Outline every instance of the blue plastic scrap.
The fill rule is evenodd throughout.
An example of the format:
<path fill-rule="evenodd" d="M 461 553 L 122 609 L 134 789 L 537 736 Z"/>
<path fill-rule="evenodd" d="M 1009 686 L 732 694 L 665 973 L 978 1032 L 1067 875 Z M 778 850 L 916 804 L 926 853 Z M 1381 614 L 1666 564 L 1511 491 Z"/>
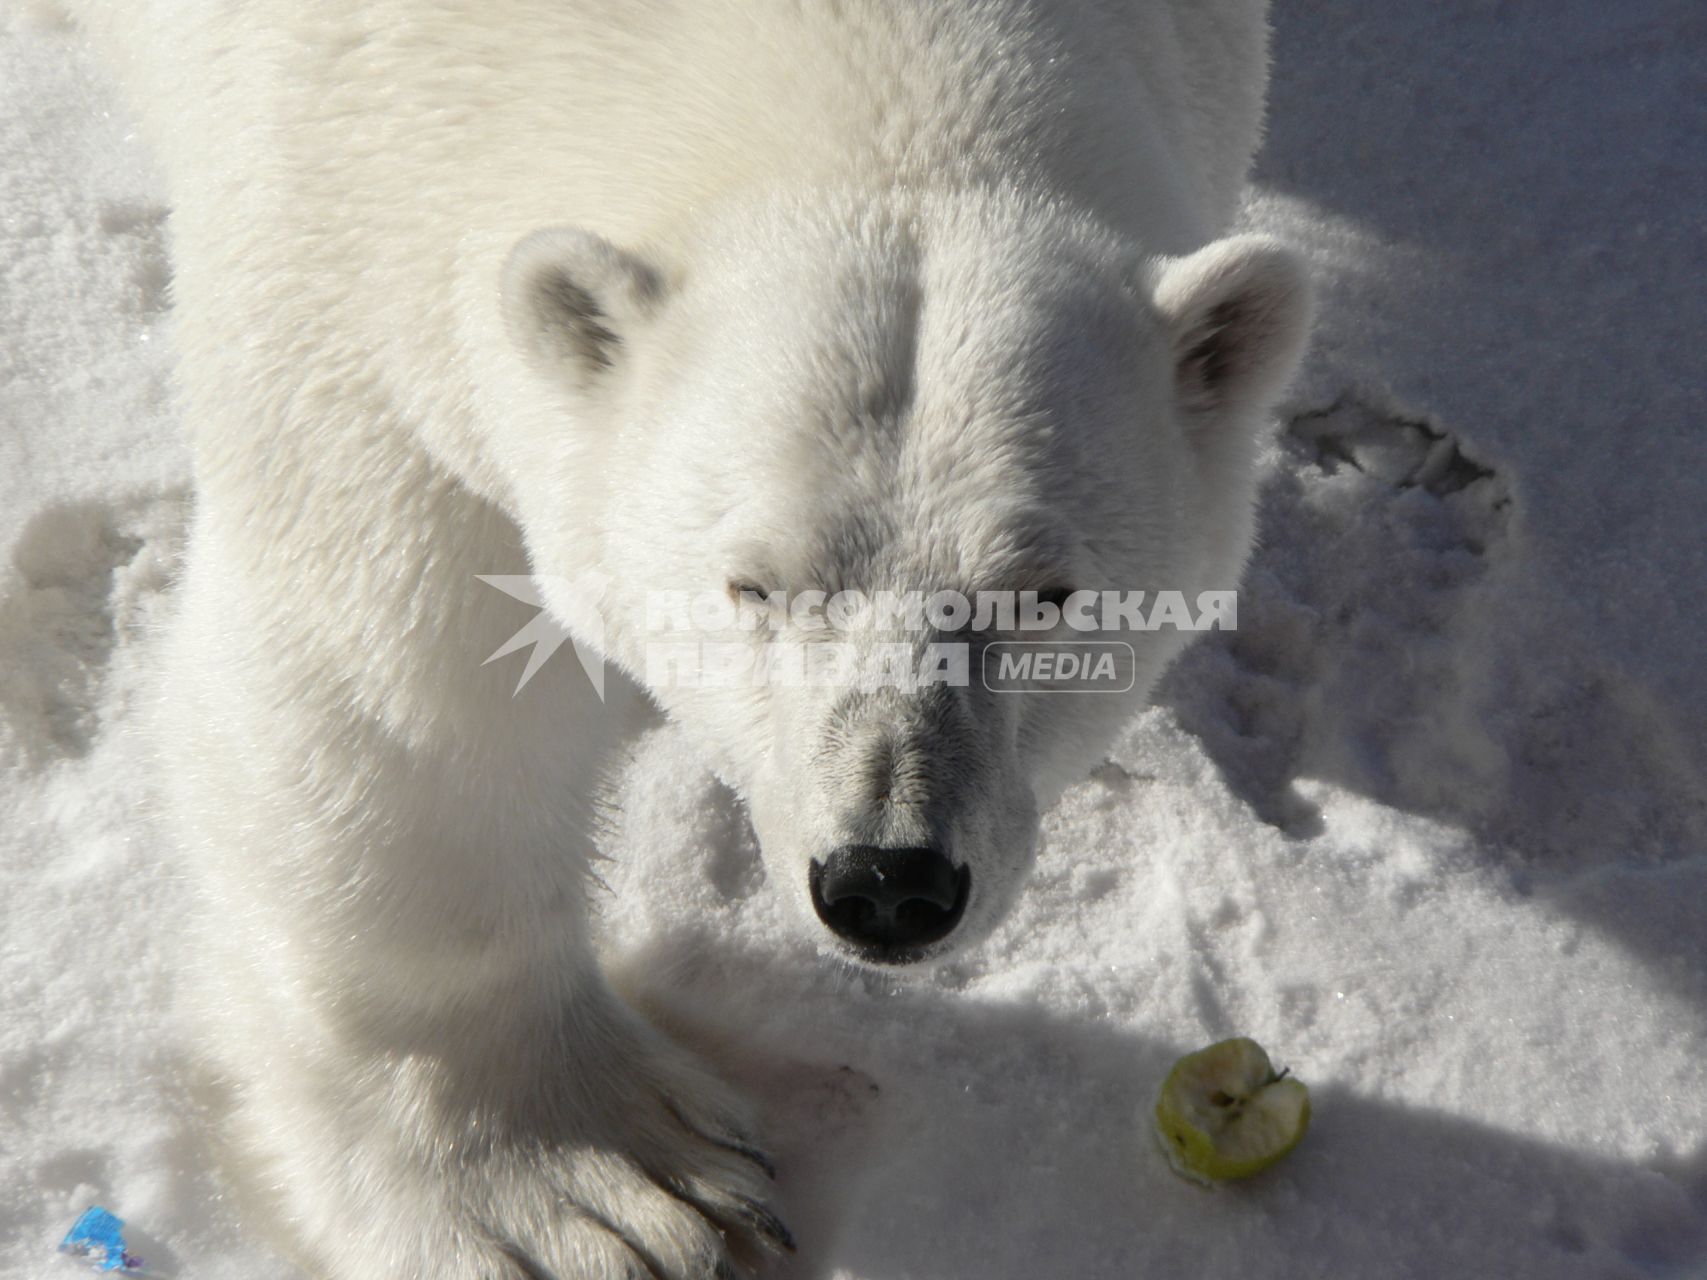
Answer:
<path fill-rule="evenodd" d="M 59 1246 L 60 1252 L 85 1259 L 98 1271 L 141 1272 L 142 1260 L 126 1252 L 123 1235 L 124 1222 L 100 1206 L 92 1206 L 78 1219 Z"/>

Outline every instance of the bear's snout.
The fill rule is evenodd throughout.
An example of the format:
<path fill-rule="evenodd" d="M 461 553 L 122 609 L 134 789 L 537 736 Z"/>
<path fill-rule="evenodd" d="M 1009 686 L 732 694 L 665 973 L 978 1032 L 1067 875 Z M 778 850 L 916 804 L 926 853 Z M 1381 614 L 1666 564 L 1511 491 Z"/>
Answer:
<path fill-rule="evenodd" d="M 840 938 L 852 944 L 860 958 L 880 964 L 906 964 L 922 959 L 926 948 L 950 934 L 962 917 L 970 890 L 970 867 L 956 868 L 946 854 L 933 847 L 887 848 L 850 844 L 834 851 L 821 862 L 813 859 L 808 875 L 813 906 L 823 923 Z"/>

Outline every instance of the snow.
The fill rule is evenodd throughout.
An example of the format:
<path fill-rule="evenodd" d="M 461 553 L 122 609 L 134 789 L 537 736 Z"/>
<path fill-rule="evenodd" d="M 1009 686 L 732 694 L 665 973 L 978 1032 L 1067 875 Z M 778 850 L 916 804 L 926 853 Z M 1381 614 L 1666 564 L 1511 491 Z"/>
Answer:
<path fill-rule="evenodd" d="M 763 879 L 740 808 L 666 730 L 642 743 L 613 803 L 605 926 L 612 962 L 633 999 L 717 1059 L 762 1100 L 801 1254 L 786 1274 L 824 1279 L 1313 1276 L 1683 1277 L 1707 1274 L 1707 631 L 1704 403 L 1707 12 L 1692 0 L 1562 0 L 1543 6 L 1280 0 L 1272 126 L 1249 216 L 1307 249 L 1325 283 L 1321 335 L 1277 438 L 1238 633 L 1210 637 L 1173 670 L 1158 699 L 1049 819 L 1034 881 L 1011 921 L 978 951 L 926 978 L 863 976 L 824 961 Z M 154 626 L 167 606 L 189 483 L 168 400 L 165 212 L 146 152 L 75 36 L 39 19 L 0 36 L 0 1274 L 59 1274 L 52 1246 L 89 1202 L 129 1219 L 131 1249 L 182 1278 L 296 1275 L 220 1163 L 217 1092 L 197 1076 L 172 1014 L 174 929 L 189 891 L 145 821 L 147 746 L 127 733 Z M 1282 1166 L 1249 1185 L 1206 1191 L 1177 1179 L 1152 1147 L 1143 1113 L 1173 1058 L 1213 1038 L 1254 1035 L 1313 1088 L 1313 1132 Z"/>

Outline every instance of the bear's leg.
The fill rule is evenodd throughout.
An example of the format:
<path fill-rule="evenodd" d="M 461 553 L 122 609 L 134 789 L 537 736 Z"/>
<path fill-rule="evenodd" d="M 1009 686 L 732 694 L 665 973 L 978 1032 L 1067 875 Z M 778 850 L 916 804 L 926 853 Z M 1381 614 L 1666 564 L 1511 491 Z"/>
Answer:
<path fill-rule="evenodd" d="M 588 942 L 586 798 L 600 753 L 571 727 L 600 711 L 574 661 L 549 662 L 525 698 L 511 698 L 515 673 L 479 664 L 518 623 L 514 604 L 462 580 L 472 567 L 434 551 L 434 563 L 387 564 L 411 546 L 480 546 L 466 527 L 434 544 L 411 529 L 392 548 L 370 535 L 357 572 L 285 579 L 314 558 L 293 529 L 324 536 L 326 524 L 294 517 L 259 536 L 267 509 L 230 509 L 212 492 L 199 513 L 165 665 L 161 718 L 168 812 L 206 890 L 207 920 L 188 936 L 203 976 L 206 1044 L 234 1081 L 238 1128 L 289 1223 L 321 1272 L 338 1278 L 732 1277 L 789 1240 L 764 1203 L 768 1172 L 741 1102 L 691 1056 L 643 1023 L 608 990 Z M 404 615 L 423 598 L 460 603 L 429 627 Z"/>

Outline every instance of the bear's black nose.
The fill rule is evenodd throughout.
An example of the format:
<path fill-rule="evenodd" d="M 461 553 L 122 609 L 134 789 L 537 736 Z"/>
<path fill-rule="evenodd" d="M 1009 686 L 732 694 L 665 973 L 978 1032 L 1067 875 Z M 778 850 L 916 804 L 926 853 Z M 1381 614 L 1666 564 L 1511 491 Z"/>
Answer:
<path fill-rule="evenodd" d="M 949 858 L 935 848 L 881 848 L 870 846 L 843 846 L 822 861 L 812 860 L 809 876 L 813 904 L 822 922 L 838 936 L 856 945 L 862 957 L 875 963 L 900 964 L 920 959 L 926 947 L 951 933 L 965 908 L 970 886 L 970 868 L 955 869 Z"/>

